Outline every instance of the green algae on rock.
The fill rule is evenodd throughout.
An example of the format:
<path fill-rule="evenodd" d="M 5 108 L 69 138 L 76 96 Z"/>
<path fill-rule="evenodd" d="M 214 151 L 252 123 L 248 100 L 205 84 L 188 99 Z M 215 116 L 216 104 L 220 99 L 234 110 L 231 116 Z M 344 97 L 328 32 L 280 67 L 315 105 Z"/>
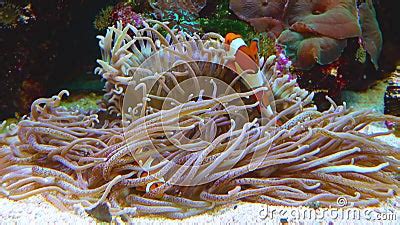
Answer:
<path fill-rule="evenodd" d="M 101 95 L 98 95 L 94 93 L 89 93 L 91 94 L 84 94 L 70 97 L 67 101 L 62 101 L 61 106 L 66 108 L 68 110 L 78 110 L 84 112 L 88 112 L 92 111 L 94 112 L 98 110 L 99 108 L 98 103 L 101 101 L 102 97 Z"/>

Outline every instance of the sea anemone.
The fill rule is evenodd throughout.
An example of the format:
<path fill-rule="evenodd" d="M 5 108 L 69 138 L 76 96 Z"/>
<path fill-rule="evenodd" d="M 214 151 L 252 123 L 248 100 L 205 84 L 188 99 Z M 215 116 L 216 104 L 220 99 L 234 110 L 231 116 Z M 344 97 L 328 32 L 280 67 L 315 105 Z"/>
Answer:
<path fill-rule="evenodd" d="M 222 37 L 214 32 L 199 36 L 171 30 L 163 22 L 146 20 L 143 28 L 118 25 L 109 28 L 105 37 L 99 36 L 102 57 L 96 70 L 107 82 L 106 87 L 109 111 L 121 113 L 111 121 L 99 121 L 97 115 L 84 115 L 58 107 L 65 91 L 49 99 L 39 99 L 32 104 L 30 116 L 19 122 L 11 132 L 1 135 L 0 162 L 1 194 L 16 201 L 37 194 L 43 194 L 57 206 L 65 210 L 72 209 L 74 204 L 81 203 L 89 213 L 99 208 L 108 210 L 109 216 L 122 216 L 161 215 L 172 218 L 183 218 L 202 213 L 224 204 L 240 201 L 247 201 L 289 206 L 301 206 L 317 201 L 323 206 L 344 206 L 336 200 L 345 198 L 349 206 L 363 206 L 378 205 L 382 200 L 393 197 L 399 189 L 400 183 L 391 176 L 398 171 L 400 152 L 399 147 L 390 146 L 376 138 L 392 132 L 366 134 L 362 130 L 371 123 L 385 121 L 399 122 L 400 118 L 375 114 L 370 111 L 356 111 L 333 103 L 329 110 L 320 113 L 312 103 L 313 94 L 298 87 L 297 82 L 284 71 L 288 63 L 281 56 L 268 58 L 257 71 L 243 69 L 226 48 Z M 249 88 L 246 78 L 261 74 L 265 83 L 257 88 Z M 269 94 L 267 105 L 262 105 L 252 97 L 261 92 Z"/>
<path fill-rule="evenodd" d="M 18 25 L 18 21 L 22 12 L 22 10 L 20 6 L 13 4 L 7 1 L 6 2 L 0 3 L 0 27 L 13 28 L 14 28 Z"/>

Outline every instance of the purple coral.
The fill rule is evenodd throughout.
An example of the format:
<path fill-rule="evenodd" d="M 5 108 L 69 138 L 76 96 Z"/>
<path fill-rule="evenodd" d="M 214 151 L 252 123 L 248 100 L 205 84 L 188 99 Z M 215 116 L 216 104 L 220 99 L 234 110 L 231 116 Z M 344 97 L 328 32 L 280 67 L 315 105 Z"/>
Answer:
<path fill-rule="evenodd" d="M 284 74 L 289 76 L 288 82 L 289 81 L 296 79 L 297 77 L 296 75 L 291 73 L 290 71 L 292 66 L 292 61 L 286 56 L 286 52 L 285 51 L 281 46 L 277 45 L 276 48 L 276 66 L 275 68 L 278 75 L 282 75 Z"/>
<path fill-rule="evenodd" d="M 133 8 L 133 7 L 129 5 L 119 4 L 114 8 L 112 13 L 111 16 L 113 23 L 118 22 L 116 21 L 121 21 L 124 26 L 127 24 L 131 24 L 135 26 L 136 27 L 141 27 L 143 24 L 143 19 L 140 14 L 136 13 Z"/>
<path fill-rule="evenodd" d="M 276 46 L 277 54 L 277 67 L 276 69 L 282 72 L 287 71 L 289 71 L 292 64 L 292 63 L 289 58 L 287 58 L 285 54 L 286 54 L 283 48 L 279 46 Z"/>

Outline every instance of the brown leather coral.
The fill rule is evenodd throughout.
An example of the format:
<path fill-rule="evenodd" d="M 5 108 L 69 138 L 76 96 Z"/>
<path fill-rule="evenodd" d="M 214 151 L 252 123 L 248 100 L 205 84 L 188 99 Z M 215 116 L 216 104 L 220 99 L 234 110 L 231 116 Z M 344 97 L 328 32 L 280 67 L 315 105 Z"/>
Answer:
<path fill-rule="evenodd" d="M 243 20 L 247 21 L 252 18 L 269 17 L 276 19 L 283 19 L 286 4 L 287 4 L 288 0 L 230 0 L 230 8 L 237 16 Z"/>
<path fill-rule="evenodd" d="M 329 64 L 335 61 L 340 56 L 344 49 L 347 45 L 347 40 L 337 40 L 329 37 L 317 36 L 304 36 L 300 33 L 289 30 L 284 30 L 277 40 L 279 44 L 285 45 L 288 57 L 292 59 L 296 68 L 300 69 L 307 70 L 312 68 L 316 63 L 323 65 Z"/>
<path fill-rule="evenodd" d="M 376 17 L 376 14 L 371 0 L 367 0 L 357 8 L 356 0 L 242 0 L 230 0 L 230 6 L 231 10 L 242 19 L 248 22 L 254 27 L 257 32 L 267 32 L 278 38 L 278 44 L 285 46 L 297 68 L 306 70 L 309 69 L 316 63 L 323 65 L 329 64 L 339 58 L 347 44 L 347 39 L 362 37 L 364 47 L 371 57 L 372 63 L 378 68 L 378 60 L 382 46 L 382 37 Z M 287 28 L 291 29 L 288 31 L 283 31 Z"/>
<path fill-rule="evenodd" d="M 278 43 L 284 45 L 289 53 L 297 68 L 305 70 L 309 69 L 316 63 L 323 65 L 329 64 L 338 59 L 346 46 L 348 38 L 361 37 L 362 33 L 356 4 L 355 0 L 291 0 L 288 7 L 287 18 L 288 25 L 290 26 L 290 31 L 284 32 L 278 39 Z M 369 47 L 371 52 L 377 52 L 379 48 L 374 45 L 375 42 L 379 47 L 379 37 L 374 32 L 377 24 L 375 18 L 371 10 L 363 4 L 359 9 L 370 19 L 365 19 L 365 29 L 370 32 L 363 31 L 367 37 L 365 38 L 370 42 L 365 45 L 373 45 Z M 291 41 L 295 36 L 297 41 Z"/>
<path fill-rule="evenodd" d="M 361 30 L 358 21 L 357 10 L 355 0 L 267 0 L 230 0 L 230 9 L 240 18 L 247 21 L 259 31 L 271 31 L 279 35 L 285 26 L 290 25 L 292 30 L 302 33 L 311 33 L 317 35 L 321 35 L 337 39 L 343 39 L 361 36 Z"/>
<path fill-rule="evenodd" d="M 354 0 L 291 0 L 288 11 L 288 22 L 292 30 L 302 33 L 311 33 L 337 39 L 343 39 L 361 36 L 361 30 L 358 21 L 357 10 L 356 5 Z"/>
<path fill-rule="evenodd" d="M 267 32 L 273 35 L 275 39 L 276 38 L 277 38 L 285 28 L 285 24 L 280 20 L 275 19 L 271 17 L 262 17 L 258 18 L 253 18 L 248 20 L 249 23 L 254 27 L 257 32 Z"/>

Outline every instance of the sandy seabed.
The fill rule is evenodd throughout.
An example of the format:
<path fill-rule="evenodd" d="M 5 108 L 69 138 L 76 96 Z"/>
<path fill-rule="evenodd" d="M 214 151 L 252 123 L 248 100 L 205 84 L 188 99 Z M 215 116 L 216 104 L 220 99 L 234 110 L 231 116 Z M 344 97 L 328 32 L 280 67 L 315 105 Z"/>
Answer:
<path fill-rule="evenodd" d="M 286 221 L 290 224 L 361 224 L 365 225 L 372 224 L 391 224 L 396 225 L 400 224 L 400 198 L 389 200 L 384 207 L 360 209 L 351 208 L 333 209 L 321 208 L 317 210 L 305 207 L 291 207 L 269 206 L 264 204 L 246 203 L 230 204 L 206 214 L 192 217 L 182 220 L 174 220 L 156 217 L 145 217 L 132 219 L 131 224 L 236 224 L 277 224 Z M 63 212 L 54 207 L 40 196 L 36 196 L 22 201 L 16 202 L 5 199 L 0 199 L 0 224 L 19 224 L 23 225 L 28 224 L 55 224 L 59 225 L 66 224 L 80 224 L 85 225 L 101 223 L 88 216 L 83 210 L 78 209 L 74 212 Z"/>

